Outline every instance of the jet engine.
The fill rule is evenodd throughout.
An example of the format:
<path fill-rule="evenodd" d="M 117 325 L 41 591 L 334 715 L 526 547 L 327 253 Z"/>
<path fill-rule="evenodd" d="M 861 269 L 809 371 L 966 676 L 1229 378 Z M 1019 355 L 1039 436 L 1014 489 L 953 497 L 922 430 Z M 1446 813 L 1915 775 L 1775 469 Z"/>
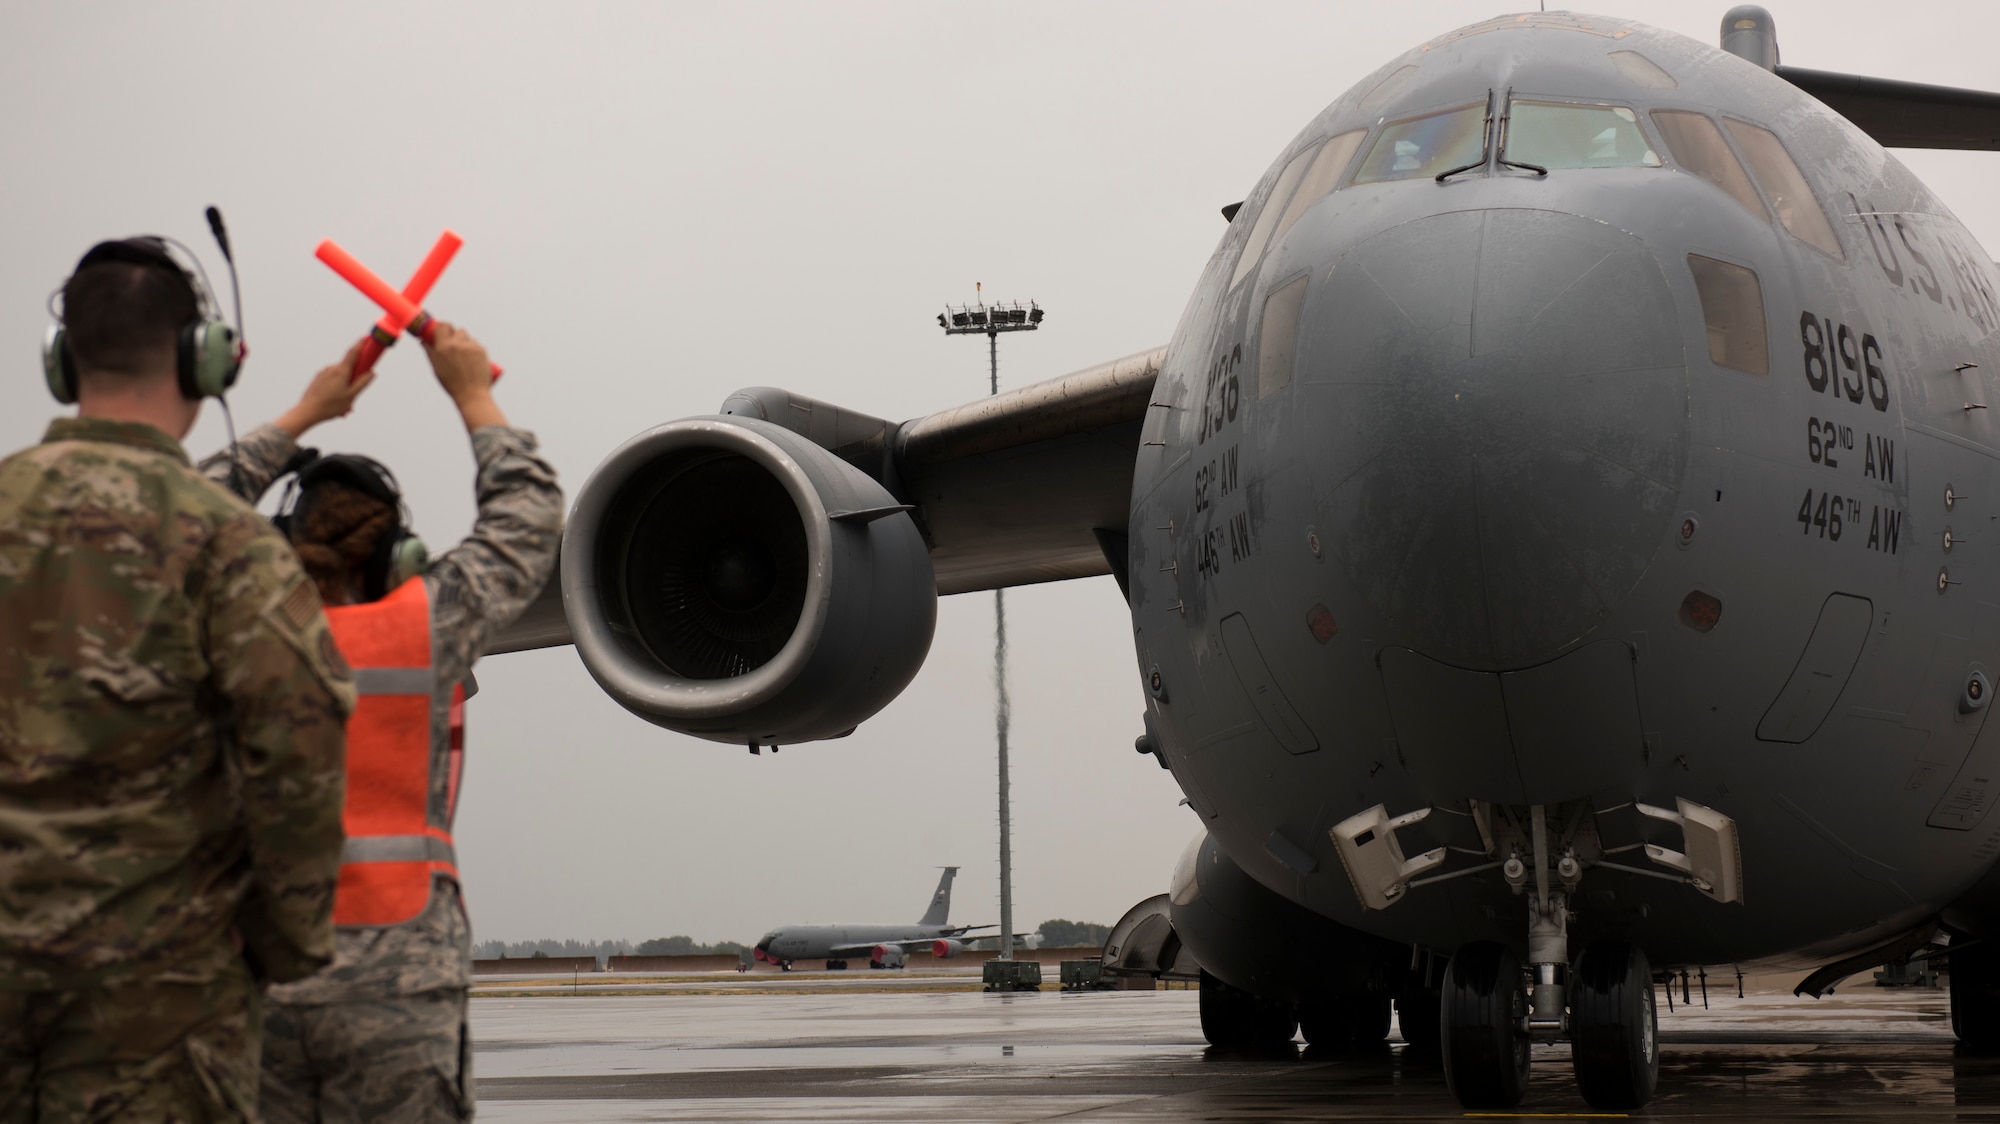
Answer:
<path fill-rule="evenodd" d="M 905 966 L 904 953 L 900 946 L 887 944 L 876 945 L 872 951 L 871 968 L 880 969 L 899 969 Z"/>
<path fill-rule="evenodd" d="M 623 444 L 597 467 L 578 494 L 562 548 L 563 603 L 578 652 L 593 677 L 618 704 L 656 725 L 715 741 L 772 746 L 843 736 L 888 704 L 912 680 L 927 654 L 936 622 L 936 588 L 928 550 L 906 508 L 872 478 L 802 436 L 758 419 L 715 416 L 658 425 Z"/>
<path fill-rule="evenodd" d="M 965 945 L 963 941 L 952 939 L 938 939 L 932 943 L 932 952 L 934 957 L 942 959 L 952 957 L 963 951 Z"/>

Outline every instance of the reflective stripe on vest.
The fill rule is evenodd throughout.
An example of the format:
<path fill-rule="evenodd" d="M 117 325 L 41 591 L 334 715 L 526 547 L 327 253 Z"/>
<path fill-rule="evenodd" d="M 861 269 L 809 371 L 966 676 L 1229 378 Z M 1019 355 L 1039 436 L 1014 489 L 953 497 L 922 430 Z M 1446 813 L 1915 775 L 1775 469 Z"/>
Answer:
<path fill-rule="evenodd" d="M 353 669 L 359 700 L 347 727 L 347 779 L 344 824 L 347 836 L 334 907 L 334 923 L 343 926 L 393 926 L 417 918 L 429 903 L 437 874 L 457 877 L 445 793 L 444 747 L 433 736 L 433 713 L 462 697 L 456 685 L 442 698 L 433 664 L 430 614 L 426 584 L 417 577 L 376 602 L 327 609 L 334 640 Z"/>

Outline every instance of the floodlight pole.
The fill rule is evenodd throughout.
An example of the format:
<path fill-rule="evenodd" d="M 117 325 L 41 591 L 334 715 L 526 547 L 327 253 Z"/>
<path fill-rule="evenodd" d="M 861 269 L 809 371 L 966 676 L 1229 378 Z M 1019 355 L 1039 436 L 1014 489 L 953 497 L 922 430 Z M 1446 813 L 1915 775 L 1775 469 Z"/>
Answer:
<path fill-rule="evenodd" d="M 1003 588 L 995 588 L 995 666 L 999 841 L 1000 923 L 1001 929 L 998 957 L 1006 961 L 1014 958 L 1014 938 L 1011 885 L 1011 838 L 1009 752 L 1010 701 L 1007 693 L 1006 662 L 1007 652 Z M 990 396 L 997 396 L 997 328 L 987 331 L 989 343 Z"/>
<path fill-rule="evenodd" d="M 996 726 L 998 789 L 1000 905 L 999 960 L 1014 959 L 1014 935 L 1012 905 L 1009 752 L 1010 701 L 1007 690 L 1006 669 L 1007 647 L 1003 588 L 995 588 L 995 648 Z M 989 396 L 998 396 L 997 339 L 1002 331 L 1037 330 L 1045 313 L 1031 301 L 1029 310 L 1021 310 L 1017 302 L 1011 309 L 985 306 L 982 295 L 979 305 L 950 308 L 937 318 L 947 335 L 963 335 L 983 332 L 989 340 Z"/>

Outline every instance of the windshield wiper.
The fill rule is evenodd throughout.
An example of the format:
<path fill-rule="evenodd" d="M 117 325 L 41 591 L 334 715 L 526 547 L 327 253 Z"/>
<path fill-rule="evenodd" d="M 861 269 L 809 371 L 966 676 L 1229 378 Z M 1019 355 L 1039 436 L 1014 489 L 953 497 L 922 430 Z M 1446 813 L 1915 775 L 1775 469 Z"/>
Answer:
<path fill-rule="evenodd" d="M 1505 106 L 1499 121 L 1500 155 L 1496 162 L 1500 166 L 1516 168 L 1533 172 L 1538 175 L 1546 177 L 1549 173 L 1549 168 L 1537 164 L 1507 159 L 1506 151 L 1509 138 L 1508 134 L 1511 118 L 1512 92 L 1511 88 L 1507 91 Z"/>
<path fill-rule="evenodd" d="M 1494 131 L 1494 110 L 1493 89 L 1489 88 L 1484 119 L 1482 127 L 1482 147 L 1480 157 L 1475 161 L 1440 173 L 1435 176 L 1435 181 L 1441 184 L 1447 181 L 1450 177 L 1485 166 L 1491 154 Z"/>

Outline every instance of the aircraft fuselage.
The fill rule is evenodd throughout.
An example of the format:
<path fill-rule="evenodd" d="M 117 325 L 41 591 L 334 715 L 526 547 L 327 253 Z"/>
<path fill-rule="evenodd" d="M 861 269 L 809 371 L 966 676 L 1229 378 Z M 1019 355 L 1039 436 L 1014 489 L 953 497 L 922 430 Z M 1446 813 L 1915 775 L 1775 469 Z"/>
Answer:
<path fill-rule="evenodd" d="M 1433 813 L 1400 831 L 1403 852 L 1454 847 L 1441 875 L 1504 859 L 1479 817 L 1521 823 L 1532 805 L 1608 867 L 1586 869 L 1571 899 L 1577 934 L 1633 934 L 1658 966 L 1830 958 L 1908 930 L 1964 895 L 2000 855 L 2000 732 L 1986 732 L 1985 678 L 2000 675 L 2000 274 L 1969 233 L 1899 161 L 1844 120 L 1769 72 L 1691 40 L 1613 19 L 1511 16 L 1440 38 L 1388 64 L 1319 115 L 1275 162 L 1231 223 L 1187 307 L 1157 382 L 1133 479 L 1129 567 L 1136 648 L 1154 734 L 1191 806 L 1231 858 L 1264 885 L 1326 917 L 1380 936 L 1448 951 L 1474 940 L 1522 941 L 1523 899 L 1493 871 L 1412 887 L 1385 908 L 1364 908 L 1329 831 L 1369 807 Z M 1718 902 L 1647 859 L 1642 845 L 1680 846 L 1673 826 L 1634 810 L 1681 800 L 1730 816 L 1740 835 L 1742 900 Z"/>

